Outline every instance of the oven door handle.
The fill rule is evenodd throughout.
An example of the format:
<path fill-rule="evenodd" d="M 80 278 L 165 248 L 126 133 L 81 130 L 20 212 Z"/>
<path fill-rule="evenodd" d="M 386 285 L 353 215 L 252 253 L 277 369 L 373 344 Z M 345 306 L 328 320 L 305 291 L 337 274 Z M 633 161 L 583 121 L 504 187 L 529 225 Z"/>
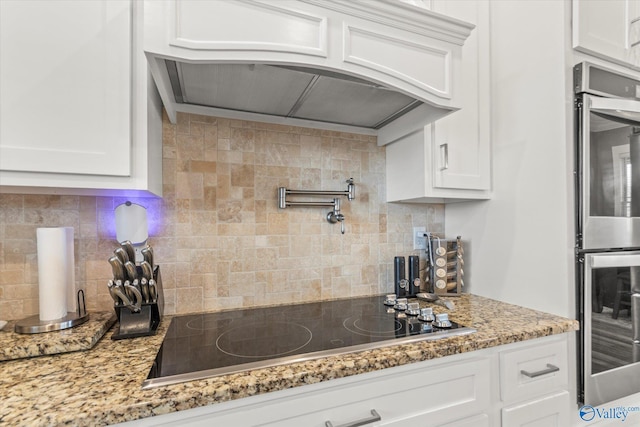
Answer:
<path fill-rule="evenodd" d="M 602 255 L 588 255 L 589 265 L 593 268 L 629 267 L 640 267 L 640 254 L 634 254 L 616 255 L 604 254 Z"/>
<path fill-rule="evenodd" d="M 589 108 L 591 112 L 608 116 L 617 121 L 621 121 L 625 123 L 633 125 L 635 124 L 640 125 L 640 102 L 632 99 L 622 99 L 595 97 L 589 97 Z"/>

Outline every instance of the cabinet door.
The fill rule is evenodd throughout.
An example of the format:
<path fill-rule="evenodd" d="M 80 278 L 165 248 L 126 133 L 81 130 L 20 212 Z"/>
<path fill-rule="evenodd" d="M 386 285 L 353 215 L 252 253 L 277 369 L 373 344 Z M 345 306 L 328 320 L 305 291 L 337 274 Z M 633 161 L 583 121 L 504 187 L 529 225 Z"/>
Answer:
<path fill-rule="evenodd" d="M 124 176 L 129 176 L 131 156 L 130 150 L 131 72 L 131 4 L 129 0 L 89 1 L 23 1 L 1 0 L 0 5 L 0 171 L 39 172 Z"/>
<path fill-rule="evenodd" d="M 636 0 L 573 0 L 572 4 L 573 26 L 573 47 L 580 51 L 611 61 L 640 68 L 640 1 Z"/>
<path fill-rule="evenodd" d="M 461 419 L 456 421 L 452 423 L 447 423 L 446 425 L 442 425 L 439 427 L 489 427 L 490 425 L 489 418 L 488 414 L 484 413 L 468 418 Z"/>
<path fill-rule="evenodd" d="M 431 6 L 433 11 L 474 23 L 476 27 L 462 48 L 461 84 L 456 89 L 461 101 L 462 109 L 427 126 L 427 132 L 433 155 L 433 184 L 435 188 L 482 190 L 490 190 L 489 91 L 489 9 L 487 1 L 467 0 L 454 1 L 442 0 L 433 0 Z"/>
<path fill-rule="evenodd" d="M 502 409 L 502 425 L 510 427 L 526 426 L 530 427 L 537 426 L 541 426 L 549 427 L 554 426 L 561 427 L 570 425 L 569 418 L 570 397 L 568 391 L 564 391 L 550 395 Z"/>

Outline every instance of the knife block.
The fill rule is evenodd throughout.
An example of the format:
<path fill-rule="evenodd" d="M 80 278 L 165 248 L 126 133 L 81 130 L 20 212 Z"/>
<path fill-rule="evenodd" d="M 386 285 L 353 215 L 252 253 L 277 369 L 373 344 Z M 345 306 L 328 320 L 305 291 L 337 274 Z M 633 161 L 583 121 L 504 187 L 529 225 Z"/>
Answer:
<path fill-rule="evenodd" d="M 157 295 L 156 303 L 142 303 L 140 312 L 134 312 L 125 306 L 118 306 L 114 307 L 119 322 L 112 336 L 113 340 L 155 335 L 163 314 L 164 306 L 164 299 L 162 287 L 162 281 L 160 271 L 160 267 L 156 266 L 153 272 L 153 276 L 156 283 Z M 140 276 L 142 273 L 140 267 L 138 267 Z"/>

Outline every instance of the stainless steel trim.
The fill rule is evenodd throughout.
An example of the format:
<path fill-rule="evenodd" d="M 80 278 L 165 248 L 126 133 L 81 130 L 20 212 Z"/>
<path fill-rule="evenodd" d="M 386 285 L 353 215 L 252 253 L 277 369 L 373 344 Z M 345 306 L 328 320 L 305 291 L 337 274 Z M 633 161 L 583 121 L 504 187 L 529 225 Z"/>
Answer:
<path fill-rule="evenodd" d="M 333 201 L 329 202 L 317 202 L 301 201 L 295 202 L 287 201 L 286 203 L 286 207 L 334 207 L 334 203 Z"/>
<path fill-rule="evenodd" d="M 295 117 L 295 115 L 298 111 L 306 99 L 310 94 L 313 88 L 317 83 L 320 76 L 318 75 L 314 75 L 311 80 L 307 86 L 301 94 L 286 116 L 289 117 Z"/>
<path fill-rule="evenodd" d="M 625 121 L 630 121 L 640 123 L 640 102 L 635 100 L 629 99 L 603 98 L 601 97 L 589 97 L 589 111 L 596 113 L 603 113 L 612 118 L 612 120 L 621 119 Z"/>
<path fill-rule="evenodd" d="M 392 122 L 398 118 L 404 115 L 423 104 L 423 102 L 418 100 L 414 101 L 398 111 L 382 120 L 374 125 L 372 129 L 379 129 L 383 127 Z"/>
<path fill-rule="evenodd" d="M 219 376 L 284 365 L 319 359 L 324 357 L 337 356 L 357 352 L 397 345 L 442 339 L 457 336 L 461 336 L 475 333 L 477 330 L 469 327 L 462 327 L 457 329 L 452 329 L 441 332 L 410 336 L 371 343 L 335 349 L 313 352 L 305 354 L 277 358 L 231 366 L 181 374 L 158 378 L 146 379 L 142 384 L 142 389 L 148 389 L 156 387 L 203 379 Z"/>
<path fill-rule="evenodd" d="M 295 195 L 318 196 L 349 196 L 348 190 L 341 191 L 321 190 L 298 190 L 286 189 L 286 195 Z"/>
<path fill-rule="evenodd" d="M 539 371 L 531 372 L 523 370 L 520 371 L 520 373 L 530 378 L 535 378 L 541 376 L 546 375 L 550 373 L 557 372 L 561 369 L 560 368 L 556 366 L 551 364 L 547 364 L 546 366 L 547 368 Z"/>
<path fill-rule="evenodd" d="M 588 261 L 588 265 L 592 268 L 602 268 L 625 267 L 629 267 L 640 266 L 640 252 L 633 252 L 625 253 L 615 252 L 617 253 L 603 254 L 592 254 L 587 257 Z"/>
<path fill-rule="evenodd" d="M 574 66 L 574 94 L 584 93 L 588 93 L 596 95 L 614 98 L 613 94 L 597 90 L 590 87 L 590 70 L 592 67 L 597 69 L 633 80 L 638 80 L 636 76 L 635 76 L 605 67 L 586 61 Z"/>
<path fill-rule="evenodd" d="M 631 304 L 632 333 L 632 339 L 635 344 L 640 344 L 640 325 L 638 325 L 638 319 L 640 319 L 640 293 L 633 293 L 630 298 Z"/>
<path fill-rule="evenodd" d="M 178 103 L 184 103 L 184 91 L 180 81 L 178 69 L 176 61 L 166 60 L 165 65 L 168 77 L 175 101 Z"/>
<path fill-rule="evenodd" d="M 381 416 L 373 408 L 371 411 L 371 416 L 360 420 L 358 420 L 337 426 L 336 427 L 357 427 L 372 423 L 374 422 L 381 421 Z M 325 421 L 325 427 L 334 427 L 334 425 L 329 421 Z"/>

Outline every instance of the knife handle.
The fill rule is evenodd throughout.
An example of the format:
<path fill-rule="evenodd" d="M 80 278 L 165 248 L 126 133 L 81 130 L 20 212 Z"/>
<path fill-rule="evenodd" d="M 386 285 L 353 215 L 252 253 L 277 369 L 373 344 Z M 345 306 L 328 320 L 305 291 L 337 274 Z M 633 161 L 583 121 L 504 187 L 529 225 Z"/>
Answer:
<path fill-rule="evenodd" d="M 141 265 L 142 273 L 143 277 L 147 279 L 147 281 L 153 279 L 153 272 L 151 264 L 147 261 L 146 260 L 141 262 L 140 267 Z"/>
<path fill-rule="evenodd" d="M 140 292 L 136 287 L 131 285 L 127 282 L 125 282 L 124 287 L 127 291 L 128 293 L 130 292 L 135 300 L 135 302 L 131 302 L 127 306 L 135 312 L 139 312 L 141 309 L 142 300 L 142 296 Z"/>
<path fill-rule="evenodd" d="M 114 250 L 114 255 L 118 257 L 123 265 L 128 261 L 129 261 L 129 258 L 127 252 L 121 247 L 119 247 Z"/>
<path fill-rule="evenodd" d="M 157 301 L 157 287 L 156 283 L 154 279 L 151 279 L 148 283 L 151 302 L 152 303 L 156 303 Z"/>
<path fill-rule="evenodd" d="M 153 250 L 151 246 L 148 245 L 140 251 L 142 255 L 144 260 L 148 262 L 150 264 L 152 271 L 154 267 L 154 261 Z"/>
<path fill-rule="evenodd" d="M 128 258 L 128 260 L 134 263 L 135 263 L 135 250 L 131 241 L 130 240 L 126 240 L 122 242 L 121 243 L 121 247 L 126 251 Z"/>
<path fill-rule="evenodd" d="M 144 276 L 140 281 L 140 287 L 145 304 L 146 303 L 151 303 L 150 292 L 147 279 Z"/>
<path fill-rule="evenodd" d="M 138 276 L 137 269 L 134 263 L 130 261 L 126 261 L 128 262 L 124 263 L 124 267 L 126 270 L 127 275 L 130 281 L 138 280 Z"/>
<path fill-rule="evenodd" d="M 125 280 L 124 268 L 123 264 L 118 256 L 111 256 L 108 261 L 111 265 L 114 278 L 114 281 L 120 280 L 123 281 Z"/>
<path fill-rule="evenodd" d="M 118 306 L 122 304 L 122 300 L 120 299 L 116 293 L 114 288 L 114 284 L 113 280 L 109 280 L 107 284 L 109 291 L 110 294 L 113 300 L 114 300 L 115 306 Z"/>
<path fill-rule="evenodd" d="M 129 298 L 126 293 L 125 289 L 122 284 L 121 281 L 117 281 L 115 285 L 112 288 L 114 293 L 117 295 L 124 305 L 128 306 L 132 305 L 132 304 Z"/>

